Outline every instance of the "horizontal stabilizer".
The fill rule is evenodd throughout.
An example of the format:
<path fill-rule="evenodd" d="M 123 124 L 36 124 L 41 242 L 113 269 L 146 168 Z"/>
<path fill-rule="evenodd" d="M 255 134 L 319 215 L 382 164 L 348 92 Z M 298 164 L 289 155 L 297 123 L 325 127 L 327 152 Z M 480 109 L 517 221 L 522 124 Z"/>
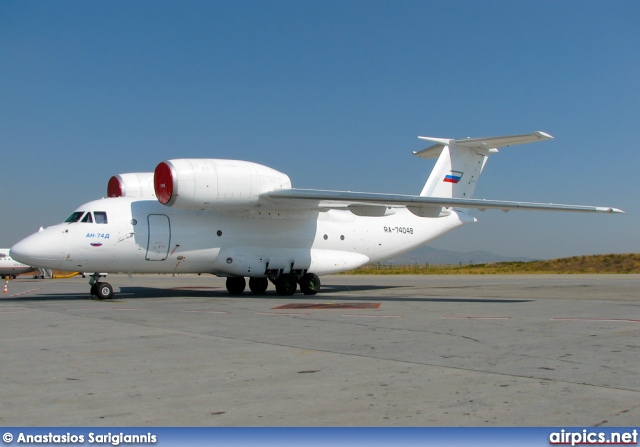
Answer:
<path fill-rule="evenodd" d="M 530 134 L 494 137 L 458 139 L 445 139 L 419 136 L 418 138 L 424 140 L 436 143 L 436 144 L 420 151 L 414 151 L 414 155 L 423 158 L 434 158 L 440 155 L 443 148 L 448 145 L 454 145 L 483 152 L 514 145 L 536 142 L 549 139 L 553 139 L 553 137 L 545 132 L 538 131 Z"/>

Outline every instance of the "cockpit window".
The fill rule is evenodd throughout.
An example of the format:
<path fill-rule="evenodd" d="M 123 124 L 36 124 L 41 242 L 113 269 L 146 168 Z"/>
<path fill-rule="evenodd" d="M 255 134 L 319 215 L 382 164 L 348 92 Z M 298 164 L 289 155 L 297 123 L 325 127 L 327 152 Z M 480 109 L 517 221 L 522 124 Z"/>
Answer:
<path fill-rule="evenodd" d="M 65 221 L 67 223 L 69 223 L 78 222 L 84 213 L 84 211 L 75 211 L 77 212 L 73 212 Z"/>
<path fill-rule="evenodd" d="M 8 257 L 6 256 L 8 255 L 4 253 L 0 253 L 0 259 Z"/>
<path fill-rule="evenodd" d="M 93 223 L 95 217 L 95 223 L 100 224 L 108 224 L 107 213 L 103 211 L 89 212 L 80 211 L 76 211 L 71 214 L 65 221 L 67 223 L 72 223 L 80 221 L 84 223 Z"/>
<path fill-rule="evenodd" d="M 107 218 L 107 214 L 106 212 L 98 211 L 96 212 L 94 212 L 95 222 L 98 224 L 107 224 L 108 222 Z"/>

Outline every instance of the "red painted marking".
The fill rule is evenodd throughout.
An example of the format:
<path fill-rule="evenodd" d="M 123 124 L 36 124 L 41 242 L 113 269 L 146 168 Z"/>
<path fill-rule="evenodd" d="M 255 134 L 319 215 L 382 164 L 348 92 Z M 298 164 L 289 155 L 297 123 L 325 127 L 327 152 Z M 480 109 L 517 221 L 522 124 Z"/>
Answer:
<path fill-rule="evenodd" d="M 380 307 L 380 303 L 292 303 L 290 304 L 284 305 L 273 308 L 274 309 L 369 309 L 374 308 L 376 309 Z"/>
<path fill-rule="evenodd" d="M 307 313 L 291 313 L 271 312 L 257 312 L 257 314 L 262 315 L 278 315 L 287 316 L 291 316 L 310 315 Z"/>
<path fill-rule="evenodd" d="M 174 181 L 171 169 L 166 162 L 160 162 L 157 166 L 154 172 L 154 187 L 158 201 L 165 205 L 170 202 L 173 196 L 174 188 Z"/>
<path fill-rule="evenodd" d="M 34 288 L 36 289 L 32 289 L 22 292 L 11 295 L 9 296 L 12 297 L 16 297 L 20 296 L 34 292 L 38 290 L 41 290 L 41 288 Z"/>

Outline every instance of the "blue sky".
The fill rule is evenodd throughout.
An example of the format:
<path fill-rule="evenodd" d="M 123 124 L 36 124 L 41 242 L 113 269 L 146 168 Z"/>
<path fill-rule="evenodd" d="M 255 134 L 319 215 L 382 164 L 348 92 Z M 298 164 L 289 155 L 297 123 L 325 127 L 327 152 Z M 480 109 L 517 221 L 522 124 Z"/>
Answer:
<path fill-rule="evenodd" d="M 504 255 L 546 258 L 596 253 L 640 252 L 637 169 L 640 165 L 637 137 L 640 103 L 640 26 L 640 3 L 633 1 L 328 1 L 27 1 L 0 2 L 0 147 L 3 184 L 0 245 L 6 248 L 37 229 L 64 220 L 78 205 L 105 195 L 108 178 L 116 173 L 152 171 L 161 160 L 192 157 L 245 159 L 264 164 L 289 174 L 294 187 L 418 194 L 433 165 L 410 154 L 425 147 L 417 135 L 454 138 L 515 134 L 543 130 L 555 136 L 553 141 L 507 148 L 490 159 L 475 192 L 478 198 L 615 206 L 627 211 L 626 215 L 486 211 L 475 213 L 480 222 L 455 231 L 431 244 L 435 247 L 460 251 L 485 250 Z"/>

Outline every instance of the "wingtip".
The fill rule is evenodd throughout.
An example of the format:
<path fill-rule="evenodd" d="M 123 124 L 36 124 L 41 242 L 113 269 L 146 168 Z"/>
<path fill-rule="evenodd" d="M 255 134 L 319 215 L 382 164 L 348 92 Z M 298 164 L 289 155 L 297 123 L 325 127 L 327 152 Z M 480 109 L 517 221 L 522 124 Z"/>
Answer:
<path fill-rule="evenodd" d="M 622 214 L 626 214 L 626 212 L 620 209 L 607 207 L 600 207 L 596 210 L 600 212 L 611 213 Z"/>
<path fill-rule="evenodd" d="M 537 131 L 533 133 L 536 135 L 541 139 L 554 139 L 554 137 L 548 133 L 541 131 Z"/>

